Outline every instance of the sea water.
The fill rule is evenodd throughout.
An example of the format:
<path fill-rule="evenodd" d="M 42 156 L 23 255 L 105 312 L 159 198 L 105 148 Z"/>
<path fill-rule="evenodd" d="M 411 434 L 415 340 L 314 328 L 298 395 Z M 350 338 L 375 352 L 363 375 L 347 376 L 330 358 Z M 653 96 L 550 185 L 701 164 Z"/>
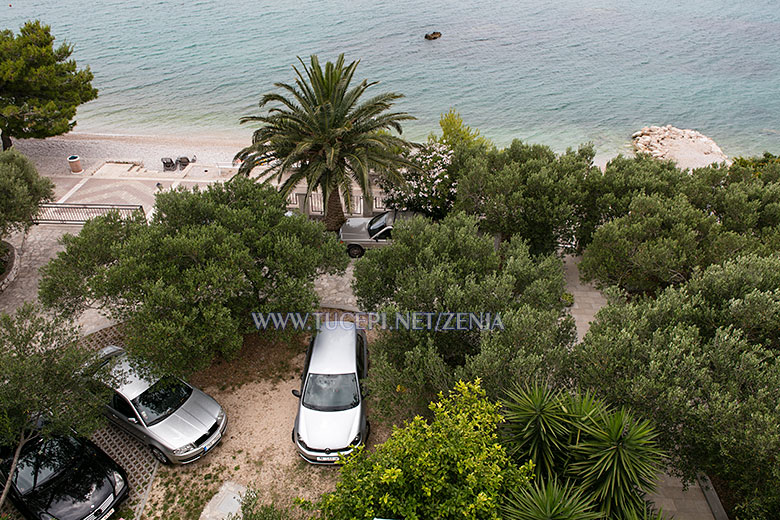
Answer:
<path fill-rule="evenodd" d="M 729 156 L 780 151 L 780 11 L 775 0 L 663 0 L 630 2 L 623 0 L 481 1 L 455 0 L 290 0 L 189 0 L 10 0 L 0 8 L 0 27 L 17 31 L 26 20 L 38 18 L 50 25 L 57 40 L 72 43 L 79 66 L 90 65 L 100 97 L 79 108 L 76 131 L 91 133 L 248 136 L 252 129 L 238 124 L 240 116 L 256 114 L 259 96 L 274 89 L 274 82 L 292 82 L 298 55 L 305 60 L 315 52 L 324 61 L 345 52 L 347 60 L 361 59 L 356 78 L 380 81 L 368 93 L 395 91 L 406 95 L 395 107 L 418 118 L 405 126 L 405 136 L 419 141 L 436 128 L 440 114 L 454 107 L 469 124 L 501 146 L 515 139 L 548 144 L 558 151 L 592 141 L 601 155 L 626 151 L 631 133 L 648 124 L 666 124 L 696 129 L 715 139 Z M 442 38 L 427 42 L 425 32 L 440 31 Z"/>

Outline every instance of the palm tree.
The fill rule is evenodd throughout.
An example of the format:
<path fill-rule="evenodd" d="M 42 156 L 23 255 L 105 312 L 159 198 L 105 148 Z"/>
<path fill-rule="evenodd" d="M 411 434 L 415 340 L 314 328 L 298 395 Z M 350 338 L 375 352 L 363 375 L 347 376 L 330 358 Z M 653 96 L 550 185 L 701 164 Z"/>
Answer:
<path fill-rule="evenodd" d="M 365 80 L 350 88 L 350 83 L 359 61 L 354 61 L 345 67 L 342 53 L 334 63 L 327 62 L 323 70 L 316 55 L 311 55 L 309 67 L 298 57 L 304 72 L 293 66 L 297 77 L 294 85 L 279 83 L 274 85 L 286 92 L 265 94 L 258 103 L 261 109 L 272 103 L 278 104 L 264 115 L 243 117 L 240 123 L 257 122 L 261 125 L 253 134 L 252 144 L 239 152 L 235 158 L 242 161 L 239 174 L 248 174 L 258 165 L 268 165 L 260 177 L 267 181 L 277 177 L 280 183 L 284 175 L 289 175 L 279 189 L 287 196 L 302 180 L 307 182 L 307 199 L 315 190 L 320 190 L 326 203 L 325 222 L 328 230 L 337 230 L 345 220 L 341 202 L 342 195 L 348 208 L 352 201 L 352 181 L 370 198 L 372 190 L 371 173 L 385 175 L 389 180 L 400 182 L 399 168 L 412 166 L 403 157 L 403 152 L 412 145 L 401 138 L 401 121 L 416 119 L 405 112 L 388 112 L 396 100 L 404 96 L 391 92 L 380 94 L 361 102 L 360 98 L 368 88 L 378 83 Z"/>

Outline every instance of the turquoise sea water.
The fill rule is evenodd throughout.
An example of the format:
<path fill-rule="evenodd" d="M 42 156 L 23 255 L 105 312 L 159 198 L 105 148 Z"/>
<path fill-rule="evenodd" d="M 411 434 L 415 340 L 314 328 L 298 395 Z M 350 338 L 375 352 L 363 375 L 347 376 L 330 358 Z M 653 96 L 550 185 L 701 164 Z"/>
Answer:
<path fill-rule="evenodd" d="M 0 8 L 0 27 L 17 30 L 24 21 L 37 17 L 53 26 L 54 35 L 75 45 L 74 58 L 93 69 L 100 98 L 79 108 L 77 131 L 121 134 L 248 135 L 249 129 L 238 126 L 238 117 L 254 112 L 258 98 L 278 81 L 292 81 L 295 58 L 313 53 L 332 59 L 343 51 L 348 59 L 361 59 L 357 77 L 382 81 L 374 90 L 395 90 L 407 96 L 398 106 L 418 117 L 405 133 L 418 140 L 437 127 L 438 115 L 451 107 L 498 144 L 505 145 L 514 137 L 549 144 L 558 150 L 592 140 L 602 155 L 624 150 L 631 133 L 650 123 L 697 129 L 715 139 L 728 155 L 780 152 L 780 14 L 776 0 L 710 0 L 635 2 L 620 0 L 491 1 L 401 0 L 382 2 L 363 0 L 297 0 L 293 1 L 207 0 L 11 0 Z M 439 41 L 424 41 L 423 35 L 436 29 L 444 34 Z"/>

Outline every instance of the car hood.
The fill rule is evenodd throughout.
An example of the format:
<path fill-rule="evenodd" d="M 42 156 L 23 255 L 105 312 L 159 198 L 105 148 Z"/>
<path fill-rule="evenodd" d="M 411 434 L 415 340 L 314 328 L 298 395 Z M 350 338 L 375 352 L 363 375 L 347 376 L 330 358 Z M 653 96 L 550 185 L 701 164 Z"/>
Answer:
<path fill-rule="evenodd" d="M 81 520 L 98 509 L 108 498 L 113 498 L 114 490 L 112 471 L 120 469 L 106 455 L 93 448 L 88 448 L 79 458 L 74 466 L 65 470 L 43 486 L 22 497 L 28 508 L 38 517 L 45 512 L 60 520 Z"/>
<path fill-rule="evenodd" d="M 341 237 L 344 238 L 369 238 L 367 228 L 368 223 L 370 222 L 371 218 L 350 218 L 344 223 L 340 229 Z"/>
<path fill-rule="evenodd" d="M 164 420 L 148 428 L 161 443 L 173 449 L 179 448 L 189 443 L 193 443 L 199 438 L 208 432 L 215 423 L 221 407 L 214 399 L 196 388 L 193 388 L 193 393 L 182 406 Z"/>
<path fill-rule="evenodd" d="M 341 411 L 318 411 L 307 408 L 301 405 L 299 413 L 298 431 L 306 445 L 310 448 L 318 450 L 339 450 L 348 447 L 359 431 L 361 420 L 362 403 L 352 409 Z"/>

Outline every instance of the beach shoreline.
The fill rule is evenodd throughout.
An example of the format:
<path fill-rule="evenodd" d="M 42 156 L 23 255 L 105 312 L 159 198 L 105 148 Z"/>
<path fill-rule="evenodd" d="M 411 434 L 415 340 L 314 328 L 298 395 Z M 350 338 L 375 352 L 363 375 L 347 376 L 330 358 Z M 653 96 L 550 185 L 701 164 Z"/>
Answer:
<path fill-rule="evenodd" d="M 230 163 L 240 150 L 251 143 L 251 135 L 244 138 L 231 134 L 212 135 L 206 134 L 169 135 L 165 134 L 149 135 L 136 134 L 71 132 L 67 134 L 41 139 L 14 139 L 14 147 L 33 161 L 40 173 L 47 176 L 71 175 L 67 159 L 70 155 L 78 155 L 86 173 L 92 173 L 105 162 L 132 162 L 141 164 L 145 169 L 163 171 L 161 158 L 168 157 L 174 160 L 185 155 L 190 159 L 197 156 L 197 162 L 210 165 Z M 603 169 L 608 162 L 620 153 L 627 156 L 633 153 L 630 136 L 626 136 L 626 145 L 621 152 L 596 150 L 595 165 Z M 702 159 L 698 157 L 699 151 L 692 149 L 686 153 L 677 154 L 688 159 L 677 164 L 683 168 L 698 166 Z"/>

